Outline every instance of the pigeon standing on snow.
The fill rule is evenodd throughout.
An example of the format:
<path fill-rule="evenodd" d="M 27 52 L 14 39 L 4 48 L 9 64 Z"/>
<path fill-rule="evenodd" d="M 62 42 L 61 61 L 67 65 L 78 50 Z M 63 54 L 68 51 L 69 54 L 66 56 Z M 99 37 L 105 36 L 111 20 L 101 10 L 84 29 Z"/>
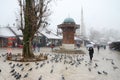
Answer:
<path fill-rule="evenodd" d="M 2 72 L 1 68 L 0 71 L 1 72 Z"/>
<path fill-rule="evenodd" d="M 108 73 L 104 71 L 103 72 L 106 76 Z"/>
<path fill-rule="evenodd" d="M 42 80 L 42 75 L 41 75 L 38 80 Z"/>
<path fill-rule="evenodd" d="M 91 68 L 89 68 L 88 69 L 91 73 Z"/>
<path fill-rule="evenodd" d="M 24 76 L 24 78 L 28 77 L 28 73 L 27 72 Z"/>
<path fill-rule="evenodd" d="M 98 71 L 98 74 L 102 74 L 102 73 Z"/>
<path fill-rule="evenodd" d="M 62 80 L 65 80 L 64 76 L 62 74 Z"/>

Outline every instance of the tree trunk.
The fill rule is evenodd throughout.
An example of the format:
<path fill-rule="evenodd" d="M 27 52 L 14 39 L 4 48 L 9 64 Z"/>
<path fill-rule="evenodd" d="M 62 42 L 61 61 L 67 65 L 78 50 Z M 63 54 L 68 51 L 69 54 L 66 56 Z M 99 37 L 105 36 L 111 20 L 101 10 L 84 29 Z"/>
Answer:
<path fill-rule="evenodd" d="M 23 24 L 21 24 L 21 28 L 20 29 L 22 30 L 23 36 L 23 50 L 22 54 L 23 58 L 33 58 L 34 56 L 32 49 L 32 43 L 34 36 L 34 35 L 38 30 L 41 26 L 44 27 L 48 25 L 47 21 L 47 17 L 51 14 L 47 13 L 49 12 L 48 5 L 52 0 L 23 0 L 22 1 L 24 1 L 23 6 L 23 12 L 24 16 L 22 16 L 22 11 L 21 14 L 21 18 L 24 17 L 24 19 L 20 21 L 22 22 L 23 20 Z M 20 4 L 20 6 L 22 6 L 21 3 L 21 1 L 22 0 L 19 0 Z M 22 10 L 22 7 L 21 8 Z"/>
<path fill-rule="evenodd" d="M 34 15 L 32 11 L 33 7 L 32 9 L 32 0 L 26 0 L 25 13 L 24 12 L 25 16 L 24 15 L 25 23 L 25 28 L 23 32 L 23 50 L 22 54 L 23 58 L 34 58 L 34 55 L 32 49 L 32 42 L 34 35 L 32 35 L 33 33 L 32 26 L 33 28 L 32 19 L 33 14 Z"/>
<path fill-rule="evenodd" d="M 24 41 L 23 46 L 23 55 L 22 53 L 23 58 L 34 58 L 34 55 L 32 49 L 32 40 L 29 38 L 24 36 L 24 40 L 22 41 Z M 28 41 L 28 39 L 29 39 L 29 40 Z"/>

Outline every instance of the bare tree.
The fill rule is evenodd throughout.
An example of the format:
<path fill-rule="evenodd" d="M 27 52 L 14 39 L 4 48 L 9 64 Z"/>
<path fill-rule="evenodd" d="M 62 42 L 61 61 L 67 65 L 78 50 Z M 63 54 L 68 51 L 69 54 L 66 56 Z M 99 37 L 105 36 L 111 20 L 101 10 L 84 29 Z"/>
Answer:
<path fill-rule="evenodd" d="M 102 35 L 101 34 L 99 31 L 95 30 L 92 28 L 90 30 L 89 39 L 92 41 L 97 40 L 95 41 L 99 41 Z"/>
<path fill-rule="evenodd" d="M 20 7 L 20 22 L 19 29 L 22 31 L 23 35 L 23 50 L 22 52 L 23 58 L 34 58 L 34 55 L 32 49 L 32 43 L 34 36 L 37 32 L 39 28 L 42 28 L 47 26 L 48 25 L 48 21 L 47 20 L 49 15 L 51 14 L 49 6 L 51 1 L 53 0 L 18 0 Z"/>

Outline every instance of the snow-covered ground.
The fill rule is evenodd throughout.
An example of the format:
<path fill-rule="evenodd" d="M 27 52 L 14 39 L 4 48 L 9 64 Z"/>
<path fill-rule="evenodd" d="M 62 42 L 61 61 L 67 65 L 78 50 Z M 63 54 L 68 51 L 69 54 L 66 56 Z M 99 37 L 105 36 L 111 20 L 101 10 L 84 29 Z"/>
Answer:
<path fill-rule="evenodd" d="M 39 53 L 48 54 L 48 60 L 43 61 L 39 62 L 22 62 L 6 61 L 4 55 L 7 52 L 5 48 L 1 48 L 0 51 L 0 70 L 1 68 L 0 76 L 0 80 L 16 80 L 16 78 L 20 78 L 17 80 L 119 80 L 120 78 L 120 74 L 119 76 L 120 70 L 120 53 L 113 51 L 108 50 L 110 49 L 103 50 L 105 49 L 100 49 L 100 52 L 97 51 L 97 49 L 95 49 L 93 60 L 91 63 L 89 61 L 89 57 L 88 52 L 85 48 L 81 48 L 87 53 L 85 54 L 58 54 L 51 52 L 51 49 L 49 48 L 43 48 L 39 49 L 42 51 L 38 52 L 36 50 L 35 54 L 41 54 Z M 17 53 L 21 53 L 23 51 L 20 49 L 12 49 L 13 54 Z"/>

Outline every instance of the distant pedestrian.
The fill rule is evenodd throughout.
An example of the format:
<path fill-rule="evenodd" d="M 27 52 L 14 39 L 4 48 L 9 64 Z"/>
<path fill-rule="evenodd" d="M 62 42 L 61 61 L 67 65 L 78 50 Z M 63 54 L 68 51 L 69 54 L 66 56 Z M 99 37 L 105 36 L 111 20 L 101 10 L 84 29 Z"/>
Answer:
<path fill-rule="evenodd" d="M 39 42 L 37 45 L 37 49 L 39 53 L 40 51 L 40 46 L 41 46 Z"/>
<path fill-rule="evenodd" d="M 90 62 L 91 61 L 92 61 L 94 51 L 93 47 L 89 47 L 88 51 L 89 51 Z"/>
<path fill-rule="evenodd" d="M 53 52 L 53 48 L 56 46 L 53 44 L 51 44 L 51 48 Z"/>
<path fill-rule="evenodd" d="M 100 49 L 100 46 L 98 44 L 97 47 L 98 53 Z"/>
<path fill-rule="evenodd" d="M 15 42 L 13 40 L 12 45 L 13 49 L 15 46 Z"/>
<path fill-rule="evenodd" d="M 16 41 L 15 43 L 15 47 L 18 47 L 18 45 Z"/>
<path fill-rule="evenodd" d="M 80 48 L 80 44 L 78 42 L 77 44 L 77 48 Z"/>
<path fill-rule="evenodd" d="M 104 45 L 104 49 L 106 49 L 106 45 Z"/>
<path fill-rule="evenodd" d="M 36 43 L 33 43 L 33 51 L 36 51 L 36 45 L 37 47 Z"/>
<path fill-rule="evenodd" d="M 8 47 L 7 50 L 7 58 L 9 61 L 12 57 L 12 51 L 11 47 Z"/>

